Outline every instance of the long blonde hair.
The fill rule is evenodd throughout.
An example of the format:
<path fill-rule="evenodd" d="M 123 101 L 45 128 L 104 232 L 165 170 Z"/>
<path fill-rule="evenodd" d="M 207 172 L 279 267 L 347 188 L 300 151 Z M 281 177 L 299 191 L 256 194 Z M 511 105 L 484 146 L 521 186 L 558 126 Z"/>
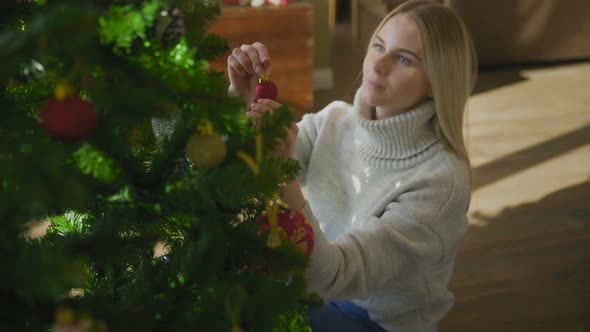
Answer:
<path fill-rule="evenodd" d="M 377 34 L 391 17 L 398 14 L 403 14 L 414 21 L 420 33 L 424 54 L 424 61 L 426 73 L 431 86 L 436 109 L 435 129 L 438 136 L 447 147 L 470 166 L 470 161 L 463 134 L 464 116 L 467 100 L 473 89 L 477 76 L 477 58 L 471 37 L 462 20 L 449 8 L 435 1 L 429 0 L 410 0 L 393 9 L 380 23 L 374 32 L 370 40 L 370 45 Z"/>

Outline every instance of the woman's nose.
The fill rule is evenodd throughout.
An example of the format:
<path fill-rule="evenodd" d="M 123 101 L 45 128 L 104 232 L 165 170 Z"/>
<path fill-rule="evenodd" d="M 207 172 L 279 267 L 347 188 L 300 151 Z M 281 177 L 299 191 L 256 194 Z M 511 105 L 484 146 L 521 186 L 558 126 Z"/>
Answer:
<path fill-rule="evenodd" d="M 373 69 L 377 74 L 382 75 L 386 74 L 386 69 L 387 69 L 385 61 L 386 60 L 385 57 L 381 56 L 377 56 L 374 60 L 373 65 Z"/>

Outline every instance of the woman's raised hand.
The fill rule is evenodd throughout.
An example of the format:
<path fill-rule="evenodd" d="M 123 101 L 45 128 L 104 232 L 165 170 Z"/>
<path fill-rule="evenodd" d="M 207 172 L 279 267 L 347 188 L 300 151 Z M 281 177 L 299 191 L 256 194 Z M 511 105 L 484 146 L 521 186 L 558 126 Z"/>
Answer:
<path fill-rule="evenodd" d="M 230 85 L 228 90 L 230 94 L 241 96 L 248 106 L 254 99 L 255 95 L 255 88 L 259 78 L 262 74 L 268 76 L 270 64 L 270 58 L 266 46 L 258 42 L 256 42 L 251 45 L 245 44 L 238 48 L 234 48 L 231 55 L 227 58 L 228 73 Z"/>

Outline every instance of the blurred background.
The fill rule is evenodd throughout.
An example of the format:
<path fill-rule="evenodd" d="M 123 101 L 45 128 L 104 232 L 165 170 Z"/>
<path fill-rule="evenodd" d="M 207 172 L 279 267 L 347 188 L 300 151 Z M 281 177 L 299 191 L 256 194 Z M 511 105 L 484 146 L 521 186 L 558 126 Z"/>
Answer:
<path fill-rule="evenodd" d="M 455 273 L 451 283 L 457 302 L 450 314 L 441 322 L 440 331 L 590 331 L 590 0 L 443 0 L 444 4 L 454 9 L 464 20 L 473 35 L 480 63 L 480 73 L 476 89 L 468 104 L 466 134 L 474 172 L 473 195 L 469 216 L 471 227 L 458 253 Z M 372 31 L 389 10 L 402 1 L 372 0 L 315 0 L 311 1 L 282 1 L 283 5 L 254 7 L 246 0 L 240 5 L 224 6 L 222 15 L 211 29 L 229 39 L 232 48 L 256 41 L 264 42 L 271 51 L 271 77 L 279 87 L 279 99 L 292 107 L 300 115 L 318 111 L 333 100 L 352 101 L 365 50 Z M 224 70 L 225 58 L 213 65 Z"/>

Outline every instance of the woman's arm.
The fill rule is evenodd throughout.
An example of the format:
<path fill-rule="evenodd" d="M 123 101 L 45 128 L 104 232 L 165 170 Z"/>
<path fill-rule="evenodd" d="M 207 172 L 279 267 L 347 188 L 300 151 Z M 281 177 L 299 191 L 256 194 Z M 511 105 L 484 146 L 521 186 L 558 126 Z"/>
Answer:
<path fill-rule="evenodd" d="M 295 211 L 299 211 L 303 210 L 306 204 L 306 200 L 305 199 L 299 183 L 296 179 L 287 184 L 282 187 L 282 196 L 281 198 L 283 202 L 287 203 L 290 209 Z"/>
<path fill-rule="evenodd" d="M 282 187 L 282 201 L 288 205 L 291 210 L 300 211 L 305 207 L 306 202 L 299 183 L 296 179 Z M 287 137 L 282 142 L 282 143 L 275 152 L 276 155 L 284 158 L 288 158 L 292 157 L 299 130 L 296 124 L 293 124 L 289 129 Z M 258 122 L 263 113 L 282 106 L 281 105 L 272 100 L 262 99 L 257 103 L 252 104 L 250 110 L 246 115 L 253 117 L 256 122 Z"/>

